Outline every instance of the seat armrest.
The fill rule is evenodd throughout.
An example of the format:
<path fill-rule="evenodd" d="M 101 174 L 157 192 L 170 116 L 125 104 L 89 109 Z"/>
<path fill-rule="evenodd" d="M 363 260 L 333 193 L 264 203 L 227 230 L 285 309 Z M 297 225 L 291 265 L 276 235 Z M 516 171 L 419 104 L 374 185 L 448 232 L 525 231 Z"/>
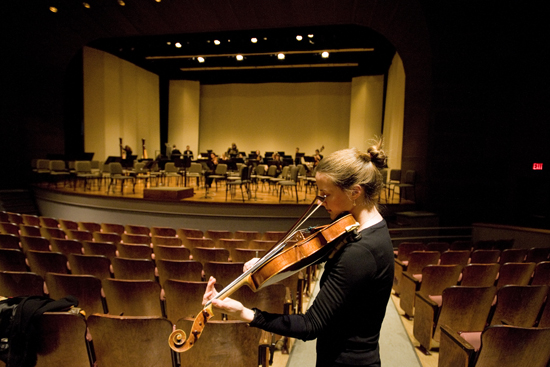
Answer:
<path fill-rule="evenodd" d="M 420 301 L 419 300 L 423 301 L 429 305 L 435 310 L 436 310 L 439 308 L 438 304 L 429 298 L 429 296 L 421 294 L 420 292 L 416 292 L 416 302 Z"/>
<path fill-rule="evenodd" d="M 468 367 L 475 356 L 474 347 L 460 336 L 457 331 L 446 325 L 441 325 L 441 331 L 438 366 L 455 367 Z"/>
<path fill-rule="evenodd" d="M 407 272 L 403 272 L 402 276 L 404 276 L 411 280 L 411 281 L 415 283 L 417 291 L 419 289 L 420 285 L 420 281 L 411 273 Z"/>

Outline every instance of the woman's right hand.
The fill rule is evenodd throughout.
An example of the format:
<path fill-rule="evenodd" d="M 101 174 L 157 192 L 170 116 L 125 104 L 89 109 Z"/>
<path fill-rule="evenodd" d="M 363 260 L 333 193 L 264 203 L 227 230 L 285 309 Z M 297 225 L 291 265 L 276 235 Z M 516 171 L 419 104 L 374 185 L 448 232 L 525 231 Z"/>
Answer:
<path fill-rule="evenodd" d="M 253 258 L 244 264 L 243 268 L 243 272 L 246 272 L 253 267 L 260 258 Z"/>

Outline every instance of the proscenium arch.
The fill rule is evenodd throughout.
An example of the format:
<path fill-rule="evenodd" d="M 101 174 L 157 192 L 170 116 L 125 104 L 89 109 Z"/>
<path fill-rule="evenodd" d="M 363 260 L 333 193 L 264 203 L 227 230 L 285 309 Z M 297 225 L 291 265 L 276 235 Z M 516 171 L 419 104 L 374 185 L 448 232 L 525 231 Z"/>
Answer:
<path fill-rule="evenodd" d="M 53 17 L 43 20 L 38 13 L 25 13 L 23 8 L 18 5 L 13 5 L 19 13 L 24 14 L 28 23 L 25 34 L 39 36 L 42 41 L 34 46 L 32 59 L 28 59 L 28 64 L 42 65 L 42 73 L 36 72 L 36 82 L 42 84 L 29 98 L 37 97 L 42 102 L 41 119 L 51 126 L 45 131 L 9 142 L 6 150 L 19 150 L 25 146 L 23 159 L 41 156 L 47 150 L 55 152 L 64 151 L 65 139 L 71 139 L 66 134 L 64 138 L 53 136 L 56 131 L 63 130 L 63 121 L 59 118 L 64 97 L 64 82 L 67 78 L 72 58 L 88 43 L 99 38 L 249 30 L 265 28 L 270 29 L 330 25 L 356 25 L 370 28 L 381 34 L 394 45 L 403 62 L 406 75 L 403 142 L 401 169 L 414 169 L 418 172 L 417 193 L 418 202 L 423 200 L 425 189 L 424 185 L 428 166 L 428 137 L 432 118 L 431 107 L 432 90 L 430 37 L 422 5 L 418 0 L 400 0 L 380 2 L 373 0 L 329 0 L 313 3 L 305 0 L 257 2 L 244 2 L 236 0 L 223 0 L 216 2 L 215 8 L 209 3 L 198 0 L 184 2 L 162 2 L 163 7 L 161 17 L 165 17 L 164 21 L 141 22 L 141 18 L 119 19 L 115 14 L 134 10 L 113 8 L 112 16 L 101 19 L 102 27 L 91 24 L 88 14 L 80 10 L 69 19 L 61 12 L 57 18 Z M 24 101 L 17 101 L 28 92 L 24 88 L 25 84 L 10 79 L 7 84 L 13 84 L 13 94 L 7 102 L 20 111 L 25 110 Z M 32 111 L 18 112 L 15 122 L 20 126 L 31 125 L 35 119 Z M 153 12 L 149 14 L 136 14 L 156 19 L 160 15 Z M 13 165 L 20 172 L 25 165 Z M 179 8 L 186 8 L 184 12 L 175 10 Z M 64 45 L 53 49 L 51 45 Z M 141 10 L 148 9 L 144 4 Z"/>

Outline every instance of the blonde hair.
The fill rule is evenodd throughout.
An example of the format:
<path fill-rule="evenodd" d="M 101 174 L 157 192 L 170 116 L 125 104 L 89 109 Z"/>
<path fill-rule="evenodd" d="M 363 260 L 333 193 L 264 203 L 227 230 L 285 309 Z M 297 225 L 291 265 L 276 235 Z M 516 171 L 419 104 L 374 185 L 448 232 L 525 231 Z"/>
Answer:
<path fill-rule="evenodd" d="M 321 160 L 316 168 L 316 172 L 324 174 L 338 187 L 346 192 L 351 193 L 354 186 L 359 185 L 363 188 L 364 194 L 364 202 L 368 208 L 377 207 L 377 199 L 383 187 L 381 169 L 386 167 L 387 156 L 381 148 L 382 144 L 382 139 L 375 144 L 367 149 L 367 152 L 363 152 L 355 148 L 344 149 L 332 153 Z"/>

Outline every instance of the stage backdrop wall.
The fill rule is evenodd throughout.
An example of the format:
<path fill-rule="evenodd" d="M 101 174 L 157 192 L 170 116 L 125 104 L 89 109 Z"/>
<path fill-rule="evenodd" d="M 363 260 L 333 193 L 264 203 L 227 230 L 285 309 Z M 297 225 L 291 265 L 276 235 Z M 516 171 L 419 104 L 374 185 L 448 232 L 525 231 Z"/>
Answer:
<path fill-rule="evenodd" d="M 158 76 L 110 54 L 85 46 L 83 55 L 84 71 L 84 129 L 85 151 L 95 153 L 94 160 L 104 161 L 108 156 L 120 156 L 119 138 L 123 138 L 123 144 L 131 147 L 135 156 L 142 157 L 142 139 L 145 139 L 147 151 L 150 158 L 160 148 L 159 85 Z"/>
<path fill-rule="evenodd" d="M 283 151 L 293 156 L 297 146 L 301 152 L 311 155 L 323 146 L 329 152 L 348 147 L 349 133 L 351 83 L 281 83 L 249 84 L 201 85 L 200 128 L 200 151 L 212 149 L 217 153 L 225 152 L 232 143 L 236 143 L 239 150 L 248 152 L 259 149 L 262 154 L 266 151 Z"/>

